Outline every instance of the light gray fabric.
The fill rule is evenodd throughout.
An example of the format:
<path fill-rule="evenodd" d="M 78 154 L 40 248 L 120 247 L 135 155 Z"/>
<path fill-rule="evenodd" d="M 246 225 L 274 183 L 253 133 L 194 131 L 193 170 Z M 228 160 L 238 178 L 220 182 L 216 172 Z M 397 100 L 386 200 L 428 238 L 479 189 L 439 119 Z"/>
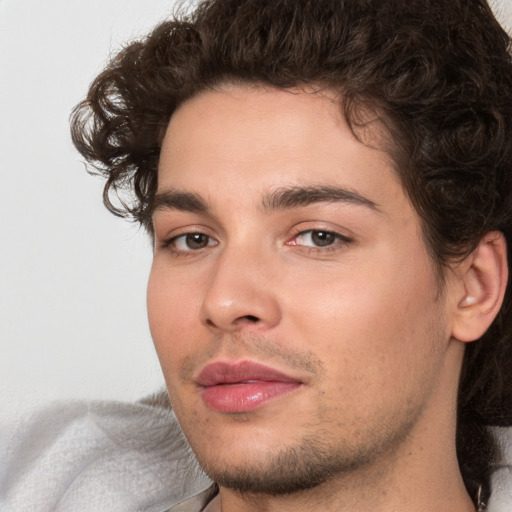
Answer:
<path fill-rule="evenodd" d="M 210 496 L 210 490 L 206 490 L 199 494 L 185 500 L 177 504 L 170 508 L 167 512 L 201 512 L 206 505 L 208 501 L 208 497 Z"/>
<path fill-rule="evenodd" d="M 14 427 L 0 431 L 0 512 L 7 512 L 127 512 L 200 512 L 208 494 L 203 492 L 212 484 L 200 470 L 180 430 L 173 412 L 159 407 L 115 402 L 75 402 L 55 405 L 42 411 Z M 512 429 L 500 429 L 498 433 L 504 455 L 504 462 L 495 472 L 488 512 L 512 512 Z"/>
<path fill-rule="evenodd" d="M 492 486 L 492 491 L 491 498 L 489 502 L 488 512 L 512 512 L 512 428 L 495 429 L 495 433 L 500 442 L 500 446 L 503 459 L 501 466 L 497 467 L 493 475 Z"/>
<path fill-rule="evenodd" d="M 512 512 L 512 466 L 510 466 L 500 468 L 494 473 L 493 480 L 493 489 L 490 501 L 489 502 L 488 512 Z"/>
<path fill-rule="evenodd" d="M 162 512 L 211 485 L 210 481 L 201 473 L 179 428 L 173 412 L 146 405 L 111 402 L 85 403 L 58 404 L 44 410 L 12 429 L 4 429 L 0 434 L 0 511 L 5 512 L 104 512 Z"/>

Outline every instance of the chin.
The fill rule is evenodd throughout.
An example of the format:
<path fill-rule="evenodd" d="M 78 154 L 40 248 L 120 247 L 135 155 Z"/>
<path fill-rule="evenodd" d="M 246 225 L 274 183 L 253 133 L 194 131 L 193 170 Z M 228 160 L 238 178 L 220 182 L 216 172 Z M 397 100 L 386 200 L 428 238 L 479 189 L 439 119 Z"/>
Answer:
<path fill-rule="evenodd" d="M 338 447 L 333 449 L 332 443 L 326 442 L 325 436 L 320 433 L 306 437 L 292 445 L 285 447 L 268 445 L 245 443 L 245 448 L 234 446 L 228 443 L 220 448 L 210 444 L 207 451 L 193 449 L 201 466 L 208 476 L 220 486 L 244 493 L 274 495 L 286 495 L 314 488 L 342 475 L 350 473 L 370 464 L 377 453 L 371 443 L 363 448 L 348 448 Z"/>

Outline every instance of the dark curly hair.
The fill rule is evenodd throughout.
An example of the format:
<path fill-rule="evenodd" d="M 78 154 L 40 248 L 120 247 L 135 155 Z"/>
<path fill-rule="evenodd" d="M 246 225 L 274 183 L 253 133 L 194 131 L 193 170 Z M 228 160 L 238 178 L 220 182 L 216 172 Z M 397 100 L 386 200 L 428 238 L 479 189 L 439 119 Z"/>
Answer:
<path fill-rule="evenodd" d="M 126 45 L 92 84 L 87 97 L 72 113 L 72 137 L 77 148 L 96 171 L 105 177 L 104 202 L 113 214 L 135 218 L 151 232 L 151 210 L 157 187 L 157 168 L 163 136 L 171 115 L 180 104 L 202 91 L 226 84 L 263 83 L 280 88 L 305 87 L 326 88 L 340 94 L 340 107 L 357 135 L 362 110 L 376 112 L 386 125 L 392 140 L 391 155 L 405 190 L 421 219 L 426 244 L 440 274 L 449 263 L 470 253 L 486 232 L 501 230 L 510 246 L 512 239 L 512 76 L 511 41 L 483 0 L 251 0 L 205 0 L 192 12 L 162 23 L 143 40 Z M 475 499 L 479 487 L 484 500 L 490 493 L 490 473 L 498 455 L 490 426 L 512 425 L 512 296 L 508 289 L 502 309 L 486 335 L 466 348 L 459 390 L 457 445 L 460 467 L 468 492 Z"/>

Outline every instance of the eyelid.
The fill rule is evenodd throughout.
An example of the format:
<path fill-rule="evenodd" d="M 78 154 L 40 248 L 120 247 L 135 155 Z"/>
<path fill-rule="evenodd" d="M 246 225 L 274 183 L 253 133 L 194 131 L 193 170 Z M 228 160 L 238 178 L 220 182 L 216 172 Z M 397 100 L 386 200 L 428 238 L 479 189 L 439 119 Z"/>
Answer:
<path fill-rule="evenodd" d="M 323 254 L 344 249 L 355 240 L 352 238 L 334 229 L 330 228 L 316 227 L 317 226 L 307 229 L 301 229 L 297 228 L 295 233 L 291 236 L 286 244 L 290 247 L 294 247 L 298 250 L 305 251 L 309 253 L 316 253 Z M 307 244 L 303 243 L 297 243 L 297 240 L 304 235 L 315 233 L 319 233 L 320 232 L 332 235 L 335 239 L 333 242 L 326 245 Z"/>
<path fill-rule="evenodd" d="M 331 234 L 342 240 L 346 242 L 353 242 L 353 237 L 349 234 L 343 233 L 341 229 L 337 228 L 323 226 L 319 226 L 305 227 L 298 226 L 293 229 L 290 236 L 290 240 L 298 237 L 305 234 L 313 232 L 322 232 Z"/>
<path fill-rule="evenodd" d="M 205 248 L 217 245 L 217 242 L 210 236 L 204 233 L 193 232 L 189 232 L 173 237 L 169 242 L 175 245 L 177 251 L 184 252 L 195 252 Z M 204 247 L 190 248 L 192 247 L 185 248 L 181 248 L 183 247 L 178 248 L 178 242 L 181 238 L 185 244 L 188 242 L 188 238 L 195 235 L 199 235 L 208 239 Z"/>
<path fill-rule="evenodd" d="M 202 226 L 186 226 L 165 236 L 156 238 L 158 248 L 170 251 L 175 256 L 185 256 L 199 253 L 218 245 L 218 240 L 208 232 L 209 230 Z M 176 241 L 191 235 L 203 235 L 209 239 L 208 244 L 204 247 L 184 249 L 177 248 L 175 245 Z M 212 241 L 215 243 L 210 243 Z"/>
<path fill-rule="evenodd" d="M 191 212 L 172 210 L 162 210 L 154 214 L 152 219 L 155 242 L 159 245 L 165 241 L 183 234 L 194 233 L 203 233 L 216 238 L 217 226 L 212 223 L 211 219 L 201 214 Z"/>

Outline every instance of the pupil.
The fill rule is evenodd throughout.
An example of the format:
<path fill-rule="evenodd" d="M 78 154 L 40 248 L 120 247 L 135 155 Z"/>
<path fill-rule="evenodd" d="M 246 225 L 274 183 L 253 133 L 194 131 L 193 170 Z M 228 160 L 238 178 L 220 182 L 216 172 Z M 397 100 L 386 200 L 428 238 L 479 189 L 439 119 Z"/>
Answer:
<path fill-rule="evenodd" d="M 206 235 L 198 233 L 193 233 L 195 234 L 191 234 L 187 235 L 186 240 L 187 246 L 192 249 L 196 249 L 205 247 L 207 245 L 208 239 Z"/>
<path fill-rule="evenodd" d="M 314 231 L 312 234 L 312 239 L 316 246 L 326 246 L 330 245 L 335 242 L 335 237 L 332 233 L 320 231 Z"/>

